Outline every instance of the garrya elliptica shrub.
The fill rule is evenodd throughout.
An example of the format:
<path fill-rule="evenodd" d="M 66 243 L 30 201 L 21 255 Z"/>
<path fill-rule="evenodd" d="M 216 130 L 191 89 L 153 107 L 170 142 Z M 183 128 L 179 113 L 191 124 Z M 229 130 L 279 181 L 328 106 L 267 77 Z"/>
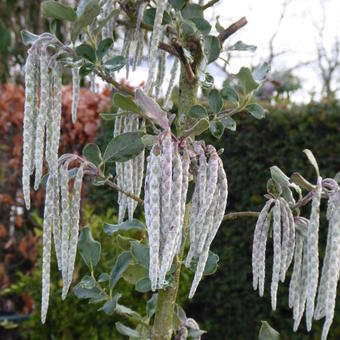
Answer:
<path fill-rule="evenodd" d="M 292 309 L 294 322 L 293 328 L 296 332 L 305 312 L 306 326 L 307 330 L 311 331 L 313 318 L 317 320 L 325 318 L 322 334 L 322 339 L 326 339 L 333 320 L 336 298 L 337 283 L 339 278 L 340 216 L 340 193 L 339 186 L 336 180 L 332 178 L 323 179 L 320 175 L 317 162 L 310 150 L 304 150 L 309 160 L 314 167 L 317 175 L 316 184 L 310 184 L 300 173 L 293 173 L 289 179 L 276 165 L 271 168 L 272 177 L 268 182 L 266 197 L 267 201 L 260 213 L 257 221 L 254 234 L 252 259 L 253 277 L 253 288 L 259 290 L 259 295 L 263 297 L 264 289 L 266 245 L 271 226 L 273 242 L 273 263 L 271 285 L 271 296 L 272 310 L 276 309 L 277 292 L 279 281 L 284 282 L 287 270 L 292 262 L 293 269 L 289 286 L 289 298 L 288 305 Z M 320 203 L 322 198 L 327 200 L 327 209 L 328 231 L 326 248 L 321 273 L 319 271 L 319 235 Z M 311 202 L 311 208 L 309 218 L 301 217 L 301 210 Z M 296 192 L 299 198 L 295 201 L 292 190 Z M 307 190 L 307 194 L 302 197 L 302 189 Z"/>
<path fill-rule="evenodd" d="M 116 329 L 125 336 L 146 339 L 170 339 L 174 333 L 183 340 L 188 337 L 199 339 L 204 332 L 192 318 L 188 318 L 176 301 L 182 263 L 195 274 L 188 298 L 193 297 L 203 276 L 211 274 L 217 269 L 218 256 L 209 250 L 225 214 L 228 194 L 227 176 L 219 155 L 223 152 L 197 138 L 206 130 L 219 140 L 226 129 L 235 130 L 237 125 L 232 116 L 240 112 L 247 112 L 257 119 L 265 118 L 264 108 L 252 101 L 254 91 L 262 85 L 270 66 L 264 64 L 253 70 L 243 66 L 235 76 L 233 84 L 225 80 L 221 89 L 216 88 L 213 78 L 205 69 L 222 54 L 238 50 L 254 50 L 253 46 L 241 42 L 223 47 L 226 40 L 248 22 L 244 17 L 225 29 L 216 22 L 216 34 L 211 34 L 211 24 L 204 19 L 204 11 L 216 3 L 211 1 L 204 5 L 181 1 L 158 0 L 155 6 L 143 1 L 127 2 L 104 0 L 81 0 L 76 9 L 50 0 L 42 2 L 42 16 L 70 27 L 70 37 L 63 42 L 52 31 L 38 36 L 26 31 L 22 32 L 24 43 L 30 46 L 25 68 L 26 95 L 24 135 L 23 188 L 26 206 L 30 208 L 30 175 L 35 171 L 35 190 L 41 182 L 44 145 L 48 171 L 42 181 L 46 189 L 43 233 L 42 322 L 46 320 L 49 297 L 50 261 L 52 236 L 63 283 L 62 296 L 64 300 L 71 285 L 77 248 L 90 272 L 74 288 L 75 296 L 102 305 L 100 309 L 109 315 L 115 313 L 127 318 L 134 328 L 117 321 Z M 297 267 L 296 282 L 304 280 L 301 269 L 309 275 L 306 289 L 301 289 L 301 304 L 294 309 L 298 321 L 305 298 L 308 326 L 313 313 L 318 277 L 315 262 L 317 258 L 318 209 L 323 183 L 320 178 L 312 193 L 313 207 L 305 241 L 299 238 L 301 253 L 295 243 L 304 220 L 294 221 L 295 202 L 289 187 L 299 188 L 289 184 L 283 174 L 283 183 L 274 178 L 268 196 L 268 202 L 260 215 L 255 234 L 254 251 L 254 286 L 263 294 L 264 281 L 265 245 L 273 214 L 274 258 L 272 288 L 272 303 L 274 310 L 279 280 L 283 281 L 293 257 Z M 79 82 L 82 77 L 88 77 L 94 90 L 96 76 L 109 84 L 113 91 L 114 111 L 103 115 L 104 119 L 115 120 L 113 136 L 103 153 L 95 143 L 84 146 L 82 156 L 67 154 L 58 157 L 61 109 L 60 103 L 63 71 L 71 69 L 73 89 L 72 121 L 76 123 Z M 136 230 L 140 232 L 140 238 L 116 237 L 122 251 L 117 258 L 110 273 L 98 273 L 101 250 L 100 242 L 94 240 L 88 226 L 82 229 L 78 239 L 80 215 L 80 192 L 85 175 L 91 178 L 94 185 L 107 185 L 118 191 L 118 224 L 105 223 L 104 232 L 113 237 L 125 231 Z M 139 293 L 153 292 L 143 316 L 118 302 L 121 296 L 115 285 L 122 278 L 133 285 Z M 127 80 L 142 60 L 145 49 L 148 63 L 148 73 L 144 88 L 134 89 L 116 81 L 114 74 L 125 66 Z M 335 300 L 329 273 L 335 252 L 330 248 L 326 281 L 329 286 L 320 296 L 319 316 L 326 315 L 327 325 L 331 322 L 329 303 Z M 170 79 L 163 94 L 168 54 L 173 58 Z M 133 217 L 138 203 L 144 207 L 145 224 Z M 115 163 L 115 177 L 107 169 L 109 163 Z M 334 203 L 329 209 L 330 222 L 336 209 Z M 74 178 L 71 195 L 69 180 Z M 200 87 L 203 91 L 202 98 L 197 95 Z"/>

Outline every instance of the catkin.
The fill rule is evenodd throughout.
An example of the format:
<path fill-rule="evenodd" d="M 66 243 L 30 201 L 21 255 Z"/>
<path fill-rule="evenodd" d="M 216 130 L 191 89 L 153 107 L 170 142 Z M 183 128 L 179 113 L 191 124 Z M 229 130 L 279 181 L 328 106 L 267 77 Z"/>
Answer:
<path fill-rule="evenodd" d="M 149 185 L 149 202 L 148 206 L 149 210 L 148 214 L 150 221 L 148 229 L 149 239 L 150 262 L 149 271 L 149 275 L 151 283 L 151 287 L 154 292 L 157 287 L 159 267 L 159 252 L 160 230 L 160 202 L 161 180 L 161 161 L 159 153 L 160 151 L 158 147 L 154 146 L 151 152 L 150 166 Z"/>
<path fill-rule="evenodd" d="M 273 263 L 273 267 L 271 287 L 271 299 L 272 309 L 276 311 L 277 296 L 277 292 L 279 280 L 280 273 L 281 259 L 281 209 L 280 200 L 277 199 L 274 206 L 273 211 L 273 244 L 274 250 Z"/>
<path fill-rule="evenodd" d="M 310 331 L 312 324 L 312 318 L 314 314 L 314 306 L 319 274 L 319 266 L 318 243 L 319 223 L 320 205 L 322 186 L 322 178 L 318 177 L 316 188 L 313 194 L 311 213 L 310 220 L 308 228 L 307 243 L 308 261 L 307 268 L 308 266 L 307 289 L 306 312 L 306 322 L 307 330 Z"/>
<path fill-rule="evenodd" d="M 54 190 L 54 195 L 53 216 L 53 237 L 55 250 L 57 261 L 57 265 L 59 270 L 62 270 L 62 265 L 61 244 L 61 237 L 60 216 L 60 193 L 59 180 L 58 176 L 55 177 Z"/>
<path fill-rule="evenodd" d="M 47 180 L 44 212 L 43 233 L 43 243 L 42 266 L 42 286 L 41 309 L 41 322 L 45 323 L 49 303 L 50 285 L 50 269 L 51 247 L 51 233 L 53 216 L 54 196 L 54 185 L 55 177 L 50 175 Z"/>
<path fill-rule="evenodd" d="M 259 278 L 259 273 L 260 269 L 259 266 L 260 248 L 262 240 L 262 233 L 265 221 L 271 207 L 274 201 L 272 199 L 267 201 L 260 213 L 255 227 L 253 242 L 252 255 L 252 261 L 253 283 L 253 289 L 256 290 L 258 286 Z"/>
<path fill-rule="evenodd" d="M 282 198 L 280 198 L 281 213 L 282 229 L 282 233 L 281 254 L 281 258 L 280 277 L 280 281 L 284 283 L 287 269 L 286 263 L 287 264 L 289 240 L 290 234 L 290 225 L 287 208 L 286 203 L 286 201 Z"/>
<path fill-rule="evenodd" d="M 172 92 L 173 89 L 175 85 L 175 81 L 178 73 L 179 65 L 179 59 L 175 57 L 174 60 L 174 62 L 170 72 L 170 78 L 167 89 L 164 102 L 164 107 L 167 108 L 169 104 L 170 99 Z"/>
<path fill-rule="evenodd" d="M 48 62 L 48 58 L 46 48 L 42 48 L 40 56 L 40 106 L 37 118 L 35 140 L 34 154 L 35 170 L 35 178 L 34 189 L 38 190 L 42 176 L 43 166 L 44 140 L 45 132 L 45 125 L 47 114 L 49 108 L 48 105 L 50 92 Z"/>
<path fill-rule="evenodd" d="M 73 66 L 72 69 L 72 97 L 73 95 L 72 104 L 72 119 L 73 125 L 76 121 L 77 117 L 77 112 L 79 96 L 80 79 L 79 74 L 79 67 L 77 66 Z"/>
<path fill-rule="evenodd" d="M 81 192 L 84 170 L 83 165 L 79 166 L 74 182 L 72 194 L 72 198 L 70 210 L 71 214 L 70 227 L 69 250 L 68 252 L 67 275 L 67 291 L 71 285 L 74 267 L 76 255 L 77 246 L 79 229 L 80 209 L 80 204 Z"/>

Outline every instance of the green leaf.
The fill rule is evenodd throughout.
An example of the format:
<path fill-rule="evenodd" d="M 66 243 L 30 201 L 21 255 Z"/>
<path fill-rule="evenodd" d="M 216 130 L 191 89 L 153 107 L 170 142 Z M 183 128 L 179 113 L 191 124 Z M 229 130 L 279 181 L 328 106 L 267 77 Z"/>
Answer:
<path fill-rule="evenodd" d="M 82 65 L 79 70 L 80 77 L 81 76 L 83 77 L 89 74 L 94 70 L 95 66 L 95 65 L 91 63 L 87 63 L 83 65 Z"/>
<path fill-rule="evenodd" d="M 151 282 L 149 278 L 150 277 L 144 277 L 137 281 L 135 287 L 136 291 L 140 292 L 141 293 L 145 293 L 151 291 Z"/>
<path fill-rule="evenodd" d="M 204 118 L 196 122 L 190 129 L 186 130 L 183 131 L 183 135 L 184 137 L 193 136 L 198 136 L 209 128 L 209 120 Z"/>
<path fill-rule="evenodd" d="M 216 19 L 215 28 L 218 33 L 220 33 L 224 31 L 224 27 L 220 24 L 219 19 L 220 16 L 218 16 L 220 15 L 216 16 Z"/>
<path fill-rule="evenodd" d="M 212 75 L 210 73 L 206 72 L 205 73 L 200 71 L 198 71 L 198 78 L 200 83 L 202 87 L 202 88 L 207 90 L 211 88 L 212 87 L 214 83 L 214 79 Z"/>
<path fill-rule="evenodd" d="M 276 330 L 271 327 L 267 321 L 261 321 L 262 324 L 259 333 L 259 340 L 278 340 L 280 339 L 280 335 Z"/>
<path fill-rule="evenodd" d="M 195 105 L 191 107 L 188 113 L 188 115 L 192 118 L 197 119 L 204 118 L 208 116 L 208 114 L 206 110 L 203 106 L 199 105 Z"/>
<path fill-rule="evenodd" d="M 247 94 L 253 91 L 257 88 L 258 88 L 259 84 L 255 81 L 249 68 L 243 67 L 242 67 L 238 73 L 236 75 L 239 81 L 240 86 L 242 87 L 245 93 L 246 94 Z"/>
<path fill-rule="evenodd" d="M 221 91 L 221 94 L 224 99 L 232 103 L 236 103 L 235 104 L 239 102 L 239 98 L 238 94 L 234 88 L 226 82 L 224 82 L 223 85 L 223 87 Z"/>
<path fill-rule="evenodd" d="M 146 313 L 149 318 L 150 318 L 154 315 L 156 311 L 158 298 L 158 294 L 156 293 L 157 294 L 153 294 L 151 298 L 147 301 L 146 308 Z"/>
<path fill-rule="evenodd" d="M 115 93 L 113 97 L 114 104 L 121 108 L 124 112 L 125 111 L 136 113 L 139 113 L 140 111 L 138 107 L 131 96 L 127 96 L 120 93 Z"/>
<path fill-rule="evenodd" d="M 119 135 L 111 140 L 107 146 L 103 158 L 104 162 L 110 161 L 123 162 L 134 158 L 144 149 L 144 145 L 141 140 L 142 134 L 141 132 L 128 132 Z"/>
<path fill-rule="evenodd" d="M 113 40 L 110 38 L 104 38 L 99 44 L 97 50 L 97 56 L 100 61 L 112 45 L 113 44 Z"/>
<path fill-rule="evenodd" d="M 108 273 L 101 273 L 98 279 L 99 284 L 100 283 L 109 281 L 110 277 Z"/>
<path fill-rule="evenodd" d="M 244 51 L 249 51 L 253 52 L 256 51 L 257 47 L 254 45 L 250 45 L 246 44 L 241 41 L 237 41 L 235 44 L 230 47 L 229 46 L 229 50 Z"/>
<path fill-rule="evenodd" d="M 152 135 L 146 134 L 142 136 L 142 139 L 141 137 L 143 143 L 146 148 L 151 149 L 153 145 L 157 142 L 157 137 L 156 135 Z"/>
<path fill-rule="evenodd" d="M 69 6 L 67 6 L 55 1 L 51 1 L 47 0 L 49 1 L 44 1 L 41 3 L 41 7 L 42 15 L 45 17 L 50 17 L 61 20 L 69 21 L 73 22 L 77 19 L 77 15 L 75 11 Z"/>
<path fill-rule="evenodd" d="M 309 161 L 316 171 L 318 177 L 319 175 L 320 177 L 319 167 L 315 157 L 314 156 L 311 150 L 307 149 L 303 150 L 303 151 L 306 155 Z"/>
<path fill-rule="evenodd" d="M 255 68 L 253 72 L 253 76 L 254 80 L 258 82 L 262 82 L 264 80 L 270 69 L 270 65 L 266 62 L 261 65 Z"/>
<path fill-rule="evenodd" d="M 133 257 L 135 261 L 146 269 L 149 269 L 149 251 L 148 247 L 144 246 L 144 245 L 137 241 L 135 241 L 131 243 L 131 252 Z"/>
<path fill-rule="evenodd" d="M 188 334 L 188 338 L 197 339 L 197 338 L 201 338 L 202 335 L 208 332 L 204 331 L 206 330 L 194 329 L 189 329 Z"/>
<path fill-rule="evenodd" d="M 110 72 L 114 72 L 119 70 L 125 66 L 127 61 L 128 60 L 124 57 L 119 55 L 117 56 L 115 56 L 108 60 L 103 64 L 103 68 L 108 71 Z"/>
<path fill-rule="evenodd" d="M 98 288 L 94 286 L 95 284 L 94 279 L 87 275 L 82 278 L 82 280 L 75 286 L 74 290 L 74 294 L 80 299 L 100 299 L 103 297 L 102 294 Z"/>
<path fill-rule="evenodd" d="M 111 236 L 115 233 L 120 231 L 139 230 L 145 230 L 145 225 L 137 219 L 133 219 L 132 221 L 128 220 L 119 224 L 114 224 L 104 223 L 104 227 L 103 228 L 105 233 Z"/>
<path fill-rule="evenodd" d="M 183 19 L 180 23 L 181 32 L 183 36 L 185 39 L 189 38 L 189 37 L 194 35 L 197 31 L 197 27 L 196 26 L 191 20 Z"/>
<path fill-rule="evenodd" d="M 230 117 L 226 117 L 221 120 L 225 128 L 230 130 L 232 131 L 236 131 L 236 127 L 237 127 L 236 121 L 232 118 Z"/>
<path fill-rule="evenodd" d="M 82 0 L 78 6 L 77 11 L 77 18 L 73 24 L 71 30 L 71 38 L 72 42 L 75 42 L 82 28 L 89 25 L 93 23 L 94 20 L 100 12 L 100 7 L 98 2 L 100 1 L 96 0 Z"/>
<path fill-rule="evenodd" d="M 126 252 L 121 253 L 118 257 L 112 269 L 112 271 L 110 277 L 110 289 L 113 289 L 116 284 L 122 276 L 122 275 L 129 265 L 132 259 L 131 253 L 126 251 Z"/>
<path fill-rule="evenodd" d="M 76 47 L 76 49 L 75 49 L 78 56 L 82 57 L 94 63 L 95 63 L 96 59 L 96 54 L 94 49 L 89 45 L 85 43 L 82 44 Z"/>
<path fill-rule="evenodd" d="M 126 237 L 123 236 L 119 234 L 116 236 L 116 240 L 118 247 L 122 250 L 130 250 L 131 246 L 131 243 L 136 240 L 134 238 Z"/>
<path fill-rule="evenodd" d="M 89 268 L 90 270 L 97 265 L 100 259 L 101 250 L 101 246 L 100 242 L 94 240 L 91 233 L 90 228 L 86 227 L 81 230 L 81 231 L 78 242 L 78 249 L 84 261 Z"/>
<path fill-rule="evenodd" d="M 169 2 L 172 6 L 173 8 L 177 10 L 181 10 L 185 3 L 185 0 L 169 0 Z"/>
<path fill-rule="evenodd" d="M 152 7 L 153 8 L 149 8 L 144 11 L 143 20 L 144 23 L 149 25 L 152 26 L 154 25 L 155 16 L 156 10 L 156 8 Z M 171 18 L 169 14 L 165 11 L 164 10 L 162 21 L 162 25 L 165 25 L 170 23 L 171 22 Z"/>
<path fill-rule="evenodd" d="M 222 136 L 224 132 L 224 125 L 221 121 L 213 120 L 214 121 L 210 121 L 210 123 L 209 128 L 211 133 L 215 138 L 220 139 Z"/>
<path fill-rule="evenodd" d="M 140 338 L 140 334 L 138 331 L 127 326 L 126 326 L 120 322 L 116 322 L 115 325 L 118 332 L 123 335 L 130 336 L 128 337 Z"/>
<path fill-rule="evenodd" d="M 181 12 L 184 19 L 190 19 L 196 17 L 203 18 L 203 11 L 200 5 L 196 4 L 188 4 L 183 8 L 182 12 Z"/>
<path fill-rule="evenodd" d="M 99 311 L 103 311 L 108 315 L 112 315 L 116 308 L 117 304 L 118 301 L 122 294 L 116 293 L 111 300 L 107 301 L 102 307 L 97 310 Z"/>
<path fill-rule="evenodd" d="M 129 265 L 129 266 L 123 274 L 123 276 L 124 280 L 131 284 L 135 285 L 137 281 L 144 277 L 148 275 L 148 270 L 138 264 L 131 264 L 133 265 Z"/>
<path fill-rule="evenodd" d="M 101 151 L 100 150 L 97 144 L 93 143 L 91 143 L 85 145 L 82 152 L 84 157 L 89 161 L 96 165 L 97 166 L 101 163 L 102 159 Z"/>
<path fill-rule="evenodd" d="M 91 289 L 95 287 L 95 281 L 91 276 L 87 275 L 85 275 L 81 280 L 79 283 L 79 286 L 82 288 L 87 289 Z"/>
<path fill-rule="evenodd" d="M 192 21 L 200 32 L 205 35 L 207 35 L 209 34 L 211 30 L 211 26 L 208 21 L 207 22 L 204 18 L 198 17 L 193 17 L 189 20 Z"/>
<path fill-rule="evenodd" d="M 24 45 L 27 46 L 33 44 L 39 37 L 39 36 L 32 33 L 26 30 L 21 30 L 21 37 Z"/>
<path fill-rule="evenodd" d="M 220 112 L 223 106 L 223 100 L 221 95 L 219 91 L 215 89 L 214 89 L 212 90 L 211 90 L 208 96 L 208 102 L 210 110 L 214 113 L 216 113 Z"/>
<path fill-rule="evenodd" d="M 250 104 L 248 104 L 245 108 L 254 118 L 259 119 L 263 119 L 265 116 L 265 112 L 263 108 L 259 105 L 254 103 Z"/>
<path fill-rule="evenodd" d="M 128 307 L 117 303 L 116 310 L 120 315 L 126 315 L 133 318 L 137 320 L 142 320 L 142 319 L 141 315 L 136 312 L 130 308 Z"/>
<path fill-rule="evenodd" d="M 209 35 L 204 38 L 204 51 L 207 61 L 208 64 L 214 61 L 219 57 L 220 51 L 220 43 L 218 38 L 214 36 L 210 35 Z"/>
<path fill-rule="evenodd" d="M 204 275 L 206 276 L 211 275 L 215 273 L 217 269 L 219 258 L 217 254 L 216 254 L 211 251 L 209 251 L 208 259 L 207 260 L 203 274 Z M 193 272 L 195 272 L 197 267 L 198 259 L 196 256 L 192 261 L 190 266 L 189 269 Z"/>
<path fill-rule="evenodd" d="M 104 121 L 109 121 L 114 120 L 117 116 L 116 114 L 110 113 L 101 113 L 100 116 Z"/>

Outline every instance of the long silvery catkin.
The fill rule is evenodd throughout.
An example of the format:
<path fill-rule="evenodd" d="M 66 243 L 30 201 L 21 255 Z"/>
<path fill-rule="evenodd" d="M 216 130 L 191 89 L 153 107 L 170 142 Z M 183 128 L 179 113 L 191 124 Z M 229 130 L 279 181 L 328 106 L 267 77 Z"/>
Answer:
<path fill-rule="evenodd" d="M 179 59 L 175 57 L 174 60 L 174 62 L 170 72 L 170 78 L 167 89 L 164 102 L 164 107 L 167 108 L 169 104 L 170 99 L 172 92 L 173 89 L 175 85 L 175 81 L 178 73 L 179 65 Z"/>
<path fill-rule="evenodd" d="M 158 53 L 158 67 L 156 80 L 155 85 L 155 97 L 156 99 L 159 98 L 162 92 L 162 86 L 164 81 L 166 68 L 166 52 L 161 50 L 159 50 Z"/>
<path fill-rule="evenodd" d="M 199 228 L 201 231 L 197 247 L 197 253 L 199 254 L 202 250 L 209 230 L 205 224 L 204 226 L 204 218 L 212 201 L 214 193 L 216 188 L 218 176 L 218 167 L 219 158 L 215 149 L 215 148 L 210 145 L 207 148 L 209 152 L 210 156 L 208 164 L 208 177 L 205 196 L 204 206 L 200 208 L 199 214 L 195 220 L 195 223 L 197 223 L 201 226 Z M 203 223 L 203 226 L 200 225 Z"/>
<path fill-rule="evenodd" d="M 292 212 L 287 201 L 283 200 L 283 202 L 285 205 L 288 216 L 289 222 L 289 234 L 288 247 L 286 265 L 286 272 L 292 262 L 294 256 L 295 242 L 295 234 L 296 236 L 294 217 Z"/>
<path fill-rule="evenodd" d="M 26 208 L 30 210 L 30 175 L 31 171 L 32 155 L 31 151 L 34 149 L 33 140 L 33 130 L 34 126 L 33 122 L 35 118 L 34 115 L 34 97 L 36 96 L 34 83 L 35 81 L 35 67 L 34 67 L 36 55 L 33 49 L 30 49 L 27 58 L 25 66 L 25 99 L 24 116 L 23 139 L 23 162 L 22 179 L 23 191 Z"/>
<path fill-rule="evenodd" d="M 164 11 L 168 1 L 166 0 L 158 0 L 157 5 L 153 29 L 150 45 L 149 61 L 148 66 L 149 71 L 148 72 L 148 76 L 147 81 L 145 86 L 145 90 L 149 95 L 152 90 L 155 72 L 158 46 L 162 30 L 161 29 L 162 20 Z"/>
<path fill-rule="evenodd" d="M 124 165 L 124 189 L 128 192 L 132 193 L 133 191 L 133 162 L 132 160 L 128 160 L 123 163 Z M 132 130 L 133 124 L 133 120 L 132 115 L 129 115 L 126 119 L 124 128 L 124 132 L 131 132 Z M 133 202 L 131 198 L 125 196 L 126 198 L 126 202 L 128 210 L 128 216 L 129 220 L 132 220 L 133 216 L 132 215 Z"/>
<path fill-rule="evenodd" d="M 285 203 L 286 201 L 282 198 L 280 198 L 282 229 L 282 233 L 281 254 L 281 258 L 280 277 L 280 281 L 284 283 L 287 269 L 286 265 L 287 263 L 288 251 L 290 232 L 290 227 L 288 213 Z"/>
<path fill-rule="evenodd" d="M 161 164 L 162 170 L 161 196 L 161 243 L 164 243 L 166 240 L 168 232 L 170 228 L 171 220 L 170 216 L 171 212 L 171 201 L 172 179 L 172 148 L 171 133 L 170 129 L 165 132 L 163 137 L 162 144 Z"/>
<path fill-rule="evenodd" d="M 310 331 L 312 324 L 312 320 L 314 313 L 315 296 L 316 296 L 319 273 L 319 264 L 318 245 L 319 223 L 320 205 L 322 186 L 322 178 L 318 176 L 316 188 L 313 194 L 311 213 L 308 229 L 307 241 L 308 261 L 307 295 L 306 306 L 306 322 L 307 330 Z"/>
<path fill-rule="evenodd" d="M 48 59 L 46 48 L 42 48 L 40 56 L 40 106 L 37 118 L 35 140 L 34 154 L 35 170 L 35 178 L 34 189 L 38 190 L 42 176 L 43 166 L 44 141 L 45 131 L 45 125 L 47 114 L 49 107 L 49 98 L 50 94 Z"/>
<path fill-rule="evenodd" d="M 71 219 L 70 214 L 69 185 L 68 164 L 60 166 L 60 176 L 61 198 L 61 209 L 62 225 L 62 229 L 61 236 L 62 234 L 61 247 L 62 276 L 63 284 L 62 299 L 65 299 L 67 294 L 67 285 L 68 273 L 67 275 L 69 252 L 69 241 L 70 223 Z"/>
<path fill-rule="evenodd" d="M 177 246 L 176 241 L 178 241 L 178 235 L 180 234 L 181 224 L 181 204 L 182 182 L 183 175 L 182 172 L 182 164 L 178 149 L 177 143 L 172 146 L 173 150 L 172 161 L 172 180 L 170 200 L 171 210 L 170 215 L 169 228 L 166 233 L 166 238 L 163 249 L 162 254 L 162 260 L 160 268 L 159 283 L 160 286 L 163 286 L 165 279 L 166 274 L 170 268 L 177 250 Z"/>
<path fill-rule="evenodd" d="M 252 252 L 252 262 L 253 284 L 253 289 L 256 290 L 258 286 L 259 276 L 259 257 L 260 249 L 262 238 L 261 238 L 263 227 L 265 221 L 272 204 L 273 204 L 273 200 L 268 200 L 261 211 L 257 220 L 254 233 Z"/>
<path fill-rule="evenodd" d="M 339 263 L 340 249 L 340 192 L 338 191 L 332 195 L 336 195 L 336 199 L 337 203 L 332 212 L 332 216 L 330 222 L 332 225 L 332 233 L 330 243 L 331 241 L 330 257 L 328 269 L 328 278 L 326 302 L 325 311 L 325 320 L 322 332 L 322 340 L 326 339 L 331 325 L 333 321 L 334 315 L 337 289 L 337 285 L 339 277 L 340 261 Z"/>
<path fill-rule="evenodd" d="M 81 191 L 82 185 L 83 180 L 84 168 L 83 164 L 79 166 L 74 182 L 72 194 L 71 209 L 70 207 L 71 217 L 69 247 L 68 255 L 67 272 L 67 291 L 71 285 L 74 267 L 76 255 L 77 246 L 79 230 L 80 208 Z"/>
<path fill-rule="evenodd" d="M 274 206 L 273 211 L 273 247 L 274 251 L 273 262 L 273 267 L 271 287 L 271 299 L 272 309 L 276 311 L 277 296 L 277 292 L 280 274 L 281 258 L 281 212 L 280 201 L 281 200 L 277 199 Z"/>
<path fill-rule="evenodd" d="M 145 178 L 144 187 L 144 209 L 146 226 L 149 227 L 150 225 L 150 164 L 151 156 L 148 156 L 147 158 L 147 162 Z"/>
<path fill-rule="evenodd" d="M 42 289 L 41 312 L 41 319 L 42 323 L 45 323 L 49 303 L 50 285 L 50 269 L 51 247 L 51 235 L 53 214 L 54 198 L 54 183 L 55 177 L 50 175 L 47 180 L 44 212 L 43 233 L 43 243 L 42 266 Z"/>
<path fill-rule="evenodd" d="M 119 208 L 118 219 L 118 223 L 122 223 L 124 221 L 125 213 L 127 209 L 127 196 L 124 194 L 120 194 L 119 199 Z M 126 168 L 125 163 L 127 162 L 120 162 L 121 166 L 116 168 L 117 174 L 120 172 L 121 175 L 118 183 L 121 187 L 125 187 L 126 181 L 125 176 L 127 175 L 126 172 Z M 127 120 L 127 116 L 122 117 L 122 132 L 128 132 Z"/>
<path fill-rule="evenodd" d="M 79 96 L 80 80 L 79 71 L 79 67 L 77 66 L 73 66 L 72 69 L 72 115 L 72 119 L 73 125 L 76 121 L 77 117 L 77 112 Z"/>
<path fill-rule="evenodd" d="M 122 186 L 123 170 L 123 163 L 121 162 L 115 162 L 116 174 L 116 181 L 118 186 L 120 187 Z M 122 127 L 123 117 L 120 115 L 118 115 L 115 120 L 114 130 L 113 137 L 116 137 L 122 133 Z M 118 198 L 119 208 L 120 206 L 120 202 L 122 194 L 119 191 L 118 194 Z M 121 113 L 120 112 L 120 110 L 118 110 L 117 114 Z"/>
<path fill-rule="evenodd" d="M 54 196 L 53 217 L 53 234 L 54 244 L 57 261 L 57 265 L 59 270 L 61 271 L 62 269 L 61 243 L 61 237 L 60 216 L 60 193 L 59 180 L 58 176 L 55 177 L 54 190 Z"/>
<path fill-rule="evenodd" d="M 155 291 L 157 287 L 159 267 L 159 257 L 160 235 L 160 209 L 161 175 L 161 168 L 160 151 L 158 146 L 154 146 L 151 152 L 150 166 L 149 185 L 149 202 L 148 206 L 149 210 L 148 214 L 149 218 L 148 235 L 149 233 L 149 245 L 150 257 L 149 274 L 151 285 L 152 290 Z"/>
<path fill-rule="evenodd" d="M 264 293 L 265 273 L 265 259 L 266 247 L 271 219 L 272 214 L 269 212 L 265 220 L 261 233 L 261 239 L 259 252 L 258 257 L 258 280 L 259 292 L 259 296 L 262 297 Z"/>

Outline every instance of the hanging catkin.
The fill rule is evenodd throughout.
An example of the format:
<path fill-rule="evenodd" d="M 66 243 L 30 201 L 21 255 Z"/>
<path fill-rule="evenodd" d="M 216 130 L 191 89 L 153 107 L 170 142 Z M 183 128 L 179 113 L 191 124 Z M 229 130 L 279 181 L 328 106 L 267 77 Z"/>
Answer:
<path fill-rule="evenodd" d="M 314 314 L 314 306 L 319 274 L 319 264 L 318 245 L 319 223 L 320 205 L 322 186 L 322 178 L 318 176 L 316 188 L 313 194 L 311 213 L 310 220 L 308 228 L 307 243 L 307 255 L 308 261 L 307 268 L 308 266 L 307 287 L 306 314 L 306 322 L 307 330 L 310 331 L 312 324 L 312 318 Z"/>
<path fill-rule="evenodd" d="M 290 224 L 286 202 L 283 198 L 280 198 L 281 213 L 282 229 L 282 233 L 281 254 L 281 258 L 280 277 L 280 281 L 284 283 L 285 279 L 287 268 L 287 261 L 289 248 L 290 228 Z"/>
<path fill-rule="evenodd" d="M 73 66 L 72 69 L 72 97 L 73 95 L 72 102 L 72 120 L 73 124 L 76 122 L 77 114 L 78 103 L 79 95 L 80 80 L 79 73 L 79 67 L 77 66 Z"/>
<path fill-rule="evenodd" d="M 164 107 L 167 108 L 169 104 L 169 102 L 173 89 L 175 85 L 175 81 L 178 73 L 179 66 L 179 62 L 178 58 L 175 57 L 174 60 L 173 65 L 170 72 L 170 78 L 167 89 L 164 102 Z"/>

